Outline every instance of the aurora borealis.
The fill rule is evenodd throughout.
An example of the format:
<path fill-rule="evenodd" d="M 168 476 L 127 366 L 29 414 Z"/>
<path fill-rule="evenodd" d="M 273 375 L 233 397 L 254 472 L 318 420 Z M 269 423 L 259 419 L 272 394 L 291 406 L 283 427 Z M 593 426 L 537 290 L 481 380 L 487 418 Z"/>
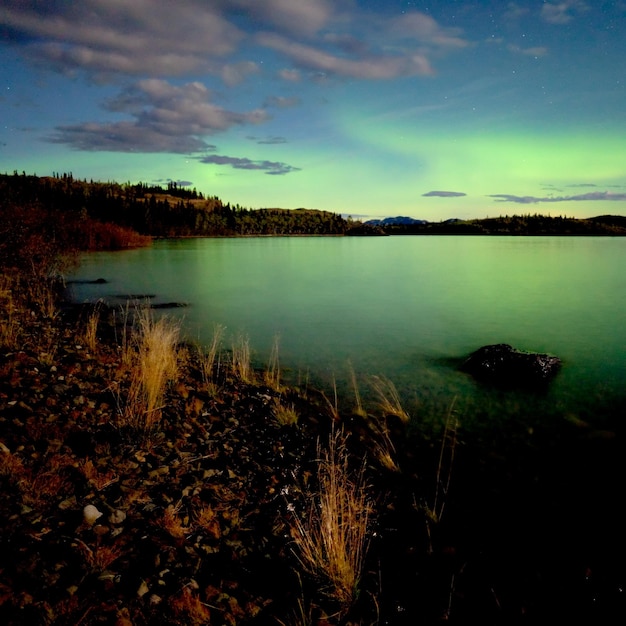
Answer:
<path fill-rule="evenodd" d="M 433 221 L 521 213 L 539 213 L 579 217 L 626 213 L 626 39 L 624 35 L 626 3 L 585 0 L 494 2 L 359 0 L 121 0 L 50 1 L 5 0 L 0 7 L 0 77 L 0 172 L 24 171 L 44 176 L 63 171 L 85 179 L 159 183 L 172 180 L 245 207 L 319 208 L 357 217 L 404 215 Z"/>

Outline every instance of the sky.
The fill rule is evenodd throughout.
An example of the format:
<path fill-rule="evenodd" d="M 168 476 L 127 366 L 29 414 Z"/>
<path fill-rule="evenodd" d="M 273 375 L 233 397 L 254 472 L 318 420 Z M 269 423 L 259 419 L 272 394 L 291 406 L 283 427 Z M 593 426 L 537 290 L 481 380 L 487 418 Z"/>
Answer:
<path fill-rule="evenodd" d="M 0 13 L 0 172 L 45 175 L 68 172 L 79 179 L 166 184 L 169 180 L 247 208 L 320 208 L 360 219 L 402 215 L 432 221 L 534 213 L 580 217 L 626 213 L 626 0 L 508 0 L 407 2 L 396 0 L 23 0 L 1 0 Z"/>

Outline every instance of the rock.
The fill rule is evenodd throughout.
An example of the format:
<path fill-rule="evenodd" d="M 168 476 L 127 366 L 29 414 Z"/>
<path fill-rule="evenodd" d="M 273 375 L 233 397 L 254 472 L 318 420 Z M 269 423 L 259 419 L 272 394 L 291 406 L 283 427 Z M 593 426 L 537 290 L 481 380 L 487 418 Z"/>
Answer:
<path fill-rule="evenodd" d="M 518 350 L 507 344 L 496 344 L 481 347 L 470 355 L 462 365 L 461 369 L 482 381 L 509 387 L 536 387 L 546 384 L 557 374 L 561 365 L 561 360 L 553 355 L 522 351 Z"/>
<path fill-rule="evenodd" d="M 84 507 L 83 511 L 83 515 L 84 519 L 87 524 L 92 525 L 103 515 L 94 505 L 89 504 Z"/>

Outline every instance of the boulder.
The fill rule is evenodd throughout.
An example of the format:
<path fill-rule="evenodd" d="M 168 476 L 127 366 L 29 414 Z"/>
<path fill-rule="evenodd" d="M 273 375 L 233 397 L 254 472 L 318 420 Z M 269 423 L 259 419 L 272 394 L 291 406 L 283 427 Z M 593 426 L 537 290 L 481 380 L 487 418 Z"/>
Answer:
<path fill-rule="evenodd" d="M 496 344 L 481 347 L 470 355 L 461 366 L 462 370 L 472 375 L 479 380 L 503 386 L 518 387 L 535 387 L 543 385 L 550 381 L 557 373 L 561 365 L 561 360 L 553 355 L 522 351 L 518 350 L 507 344 Z"/>

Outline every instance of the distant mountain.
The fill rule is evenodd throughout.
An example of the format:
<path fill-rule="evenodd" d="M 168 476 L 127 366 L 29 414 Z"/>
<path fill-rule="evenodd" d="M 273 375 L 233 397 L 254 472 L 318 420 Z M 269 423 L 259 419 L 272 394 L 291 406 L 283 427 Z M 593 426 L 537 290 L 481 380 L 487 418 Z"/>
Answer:
<path fill-rule="evenodd" d="M 626 227 L 626 216 L 614 215 L 604 215 L 588 218 L 589 221 L 597 223 L 611 225 L 613 226 Z"/>
<path fill-rule="evenodd" d="M 403 216 L 398 216 L 396 217 L 389 217 L 382 219 L 375 219 L 369 220 L 365 222 L 366 225 L 375 226 L 400 225 L 422 225 L 430 223 L 425 220 L 421 220 Z"/>

